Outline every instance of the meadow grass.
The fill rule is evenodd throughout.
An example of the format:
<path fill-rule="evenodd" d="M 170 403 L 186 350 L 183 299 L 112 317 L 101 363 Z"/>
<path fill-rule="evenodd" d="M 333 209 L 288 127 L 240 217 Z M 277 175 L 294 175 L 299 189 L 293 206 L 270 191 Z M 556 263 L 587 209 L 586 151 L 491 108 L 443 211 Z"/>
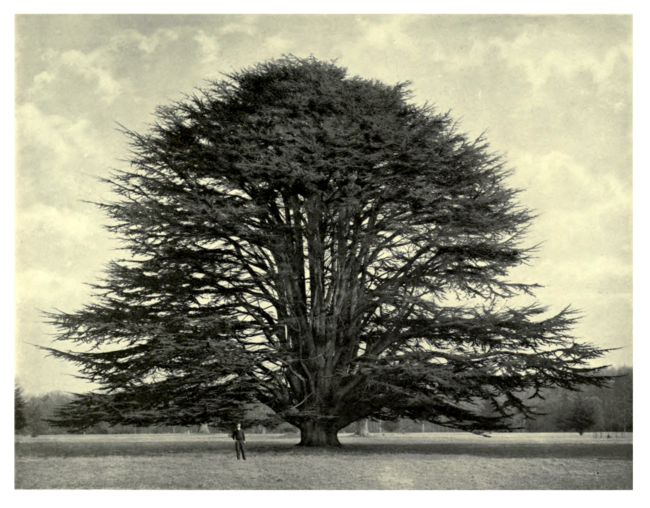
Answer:
<path fill-rule="evenodd" d="M 17 437 L 16 449 L 15 485 L 16 489 L 47 489 L 284 490 L 551 490 L 632 489 L 632 437 L 609 439 L 573 434 L 494 434 L 489 438 L 461 433 L 376 435 L 366 438 L 344 435 L 340 437 L 343 447 L 339 449 L 315 449 L 296 447 L 297 436 L 249 435 L 247 441 L 248 461 L 236 460 L 233 442 L 224 435 L 212 434 L 73 436 L 42 436 L 37 438 Z"/>

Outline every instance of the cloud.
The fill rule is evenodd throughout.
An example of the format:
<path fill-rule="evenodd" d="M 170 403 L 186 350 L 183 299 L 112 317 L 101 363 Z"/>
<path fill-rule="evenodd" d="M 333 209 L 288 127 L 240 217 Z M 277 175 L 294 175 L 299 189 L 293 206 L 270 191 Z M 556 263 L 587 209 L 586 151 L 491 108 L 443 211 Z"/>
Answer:
<path fill-rule="evenodd" d="M 571 303 L 580 308 L 587 307 L 592 308 L 604 299 L 615 298 L 632 299 L 632 188 L 615 173 L 601 173 L 578 161 L 568 153 L 552 151 L 546 155 L 518 154 L 518 165 L 526 169 L 514 174 L 512 185 L 526 190 L 519 198 L 527 206 L 541 213 L 532 223 L 528 245 L 541 243 L 538 254 L 529 267 L 523 267 L 514 272 L 516 279 L 539 283 L 547 287 L 538 294 L 548 301 L 564 305 Z M 617 316 L 616 323 L 631 322 L 631 314 Z"/>
<path fill-rule="evenodd" d="M 43 203 L 68 208 L 78 208 L 78 204 L 81 199 L 100 199 L 104 190 L 93 181 L 93 175 L 105 174 L 106 169 L 113 161 L 112 146 L 106 133 L 100 133 L 96 126 L 87 118 L 67 117 L 55 114 L 46 114 L 34 103 L 26 103 L 16 107 L 16 152 L 17 156 L 16 191 L 16 202 L 19 212 L 35 203 Z"/>
<path fill-rule="evenodd" d="M 228 23 L 219 29 L 219 33 L 223 35 L 236 34 L 244 34 L 250 36 L 256 35 L 258 31 L 257 23 L 259 19 L 259 16 L 253 15 L 246 15 L 244 16 L 239 16 L 235 17 L 236 21 Z"/>
<path fill-rule="evenodd" d="M 608 214 L 614 212 L 622 212 L 631 213 L 632 190 L 615 174 L 601 174 L 575 160 L 570 154 L 553 150 L 540 157 L 529 154 L 518 154 L 518 164 L 525 169 L 526 200 L 536 208 L 547 210 L 551 213 L 563 213 L 574 210 L 587 213 Z"/>
<path fill-rule="evenodd" d="M 265 49 L 273 54 L 278 55 L 285 53 L 290 53 L 295 47 L 295 41 L 288 39 L 280 34 L 266 38 L 264 44 Z"/>
<path fill-rule="evenodd" d="M 41 88 L 46 86 L 51 83 L 56 79 L 53 73 L 47 71 L 43 71 L 35 76 L 34 83 L 37 88 Z"/>
<path fill-rule="evenodd" d="M 70 119 L 57 115 L 46 115 L 33 102 L 16 107 L 17 126 L 16 145 L 17 151 L 16 194 L 16 295 L 28 302 L 28 307 L 35 307 L 34 302 L 64 294 L 61 299 L 67 302 L 71 286 L 84 287 L 83 283 L 93 279 L 96 273 L 108 259 L 112 243 L 102 226 L 107 219 L 98 209 L 82 200 L 104 201 L 108 190 L 107 186 L 98 185 L 92 174 L 102 174 L 110 154 L 100 135 L 96 133 L 87 119 Z M 45 273 L 56 282 L 46 285 Z"/>
<path fill-rule="evenodd" d="M 360 45 L 369 47 L 379 51 L 387 49 L 401 51 L 414 49 L 416 42 L 408 30 L 408 25 L 414 18 L 410 16 L 400 15 L 394 15 L 390 16 L 385 16 L 367 18 L 363 17 L 358 17 L 358 26 L 364 32 L 359 41 Z"/>
<path fill-rule="evenodd" d="M 521 155 L 517 163 L 525 168 L 525 172 L 517 172 L 511 181 L 515 187 L 524 188 L 525 192 L 519 197 L 522 203 L 541 214 L 534 220 L 531 235 L 535 237 L 535 243 L 543 240 L 545 256 L 560 263 L 577 261 L 588 263 L 590 259 L 604 257 L 610 260 L 609 267 L 615 262 L 624 264 L 626 270 L 631 268 L 632 228 L 632 187 L 614 173 L 602 173 L 578 162 L 569 154 L 553 151 L 545 156 Z"/>
<path fill-rule="evenodd" d="M 200 67 L 205 74 L 206 78 L 214 74 L 219 69 L 221 61 L 220 56 L 220 51 L 219 36 L 208 35 L 204 30 L 197 30 L 193 37 L 194 41 L 198 44 L 199 52 L 199 57 Z"/>
<path fill-rule="evenodd" d="M 350 68 L 350 74 L 357 74 L 364 77 L 385 80 L 389 83 L 414 79 L 413 70 L 417 68 L 417 73 L 431 74 L 433 64 L 447 60 L 448 54 L 444 47 L 437 39 L 431 26 L 423 30 L 419 29 L 423 23 L 436 22 L 433 18 L 405 15 L 354 16 L 355 23 L 347 26 L 345 34 L 336 33 L 323 42 L 322 47 L 336 56 L 341 56 L 341 62 Z"/>
<path fill-rule="evenodd" d="M 94 115 L 99 115 L 98 102 L 104 107 L 118 108 L 121 103 L 132 101 L 138 87 L 142 87 L 147 75 L 152 73 L 152 67 L 159 66 L 174 55 L 169 48 L 184 48 L 183 30 L 159 29 L 148 35 L 144 34 L 132 29 L 115 31 L 106 43 L 90 49 L 61 49 L 47 46 L 42 52 L 38 67 L 41 71 L 36 73 L 25 96 L 42 107 L 46 107 L 62 115 L 90 116 L 95 111 Z"/>
<path fill-rule="evenodd" d="M 73 265 L 75 256 L 79 255 L 79 250 L 92 249 L 99 240 L 107 236 L 101 227 L 99 219 L 103 218 L 102 214 L 90 204 L 82 205 L 86 213 L 41 203 L 35 203 L 19 214 L 18 219 L 19 230 L 18 235 L 21 243 L 20 250 L 26 250 L 20 260 L 19 265 L 24 263 L 33 257 L 38 257 L 40 262 L 32 265 L 48 264 L 48 258 L 59 264 L 65 263 L 68 267 Z M 62 248 L 60 252 L 51 252 L 58 246 Z"/>
<path fill-rule="evenodd" d="M 527 188 L 521 198 L 522 202 L 542 212 L 533 222 L 527 245 L 543 242 L 530 266 L 513 270 L 513 280 L 539 283 L 545 287 L 535 292 L 541 304 L 550 305 L 555 312 L 569 304 L 585 313 L 576 330 L 579 337 L 604 347 L 631 344 L 633 271 L 632 264 L 632 189 L 614 172 L 601 174 L 564 152 L 553 151 L 544 156 L 520 155 L 519 165 L 526 167 L 525 173 L 518 175 L 517 186 Z M 632 364 L 632 348 L 627 348 L 607 356 L 605 363 Z"/>
<path fill-rule="evenodd" d="M 561 23 L 552 27 L 543 25 L 527 25 L 524 31 L 513 40 L 500 37 L 492 37 L 487 43 L 475 44 L 472 52 L 478 60 L 496 49 L 498 55 L 510 68 L 520 70 L 533 87 L 533 94 L 529 103 L 529 108 L 543 103 L 547 94 L 543 93 L 546 86 L 551 80 L 561 80 L 565 82 L 584 83 L 583 94 L 593 82 L 596 86 L 596 92 L 603 95 L 613 94 L 618 95 L 626 93 L 621 88 L 621 64 L 631 70 L 632 52 L 631 40 L 618 40 L 605 49 L 593 43 L 592 39 L 581 35 L 577 28 L 573 31 Z M 625 101 L 619 98 L 614 105 L 620 109 L 626 106 Z M 604 30 L 603 37 L 608 35 Z"/>
<path fill-rule="evenodd" d="M 112 37 L 107 47 L 107 51 L 130 52 L 138 51 L 149 55 L 153 53 L 161 46 L 178 40 L 180 35 L 178 30 L 166 29 L 158 29 L 151 35 L 147 36 L 135 30 L 130 29 L 121 31 Z"/>
<path fill-rule="evenodd" d="M 51 114 L 44 114 L 35 103 L 26 103 L 19 106 L 16 111 L 16 119 L 19 135 L 19 141 L 24 145 L 35 143 L 59 151 L 71 150 L 70 143 L 84 146 L 90 125 L 89 119 L 81 118 L 71 119 L 63 116 Z"/>
<path fill-rule="evenodd" d="M 565 296 L 570 293 L 583 295 L 588 294 L 623 294 L 631 296 L 632 290 L 632 266 L 608 252 L 599 251 L 599 249 L 587 250 L 578 258 L 568 254 L 566 259 L 562 259 L 561 256 L 545 256 L 544 252 L 549 249 L 542 247 L 540 251 L 540 259 L 534 262 L 534 271 L 541 277 L 545 279 L 542 285 L 561 288 Z"/>
<path fill-rule="evenodd" d="M 116 80 L 107 69 L 103 51 L 94 51 L 90 53 L 84 53 L 78 50 L 59 51 L 50 49 L 45 52 L 44 58 L 47 63 L 48 70 L 38 75 L 34 82 L 32 93 L 36 95 L 47 94 L 47 88 L 53 84 L 62 81 L 75 84 L 71 89 L 81 89 L 85 88 L 78 83 L 79 76 L 90 85 L 92 93 L 96 94 L 102 102 L 109 103 L 113 102 L 124 90 L 123 84 Z M 47 75 L 47 79 L 42 78 Z"/>
<path fill-rule="evenodd" d="M 88 297 L 89 289 L 86 284 L 96 281 L 106 264 L 115 254 L 116 242 L 110 239 L 101 226 L 104 217 L 89 204 L 84 213 L 41 204 L 37 204 L 17 216 L 15 289 L 18 324 L 24 328 L 26 322 L 38 320 L 35 309 L 51 309 L 55 307 L 71 311 L 79 307 Z"/>

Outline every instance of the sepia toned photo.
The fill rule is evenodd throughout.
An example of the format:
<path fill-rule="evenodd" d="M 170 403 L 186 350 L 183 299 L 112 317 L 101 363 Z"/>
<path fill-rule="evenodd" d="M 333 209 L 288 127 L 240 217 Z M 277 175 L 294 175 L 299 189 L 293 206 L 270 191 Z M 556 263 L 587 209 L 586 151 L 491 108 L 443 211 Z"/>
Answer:
<path fill-rule="evenodd" d="M 15 16 L 15 490 L 385 491 L 633 490 L 632 175 L 632 14 L 194 14 L 20 14 Z"/>

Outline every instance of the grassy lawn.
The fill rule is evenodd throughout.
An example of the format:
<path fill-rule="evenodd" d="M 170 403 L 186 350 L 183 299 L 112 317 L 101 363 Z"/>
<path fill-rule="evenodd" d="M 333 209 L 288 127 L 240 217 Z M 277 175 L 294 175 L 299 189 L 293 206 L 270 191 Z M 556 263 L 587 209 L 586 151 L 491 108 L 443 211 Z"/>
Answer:
<path fill-rule="evenodd" d="M 19 437 L 16 443 L 15 488 L 20 489 L 75 489 L 308 490 L 402 490 L 483 490 L 632 489 L 632 435 L 609 439 L 573 434 L 496 434 L 489 438 L 460 433 L 375 435 L 367 439 L 345 435 L 340 437 L 344 448 L 331 450 L 297 448 L 297 436 L 249 435 L 247 443 L 248 461 L 237 461 L 232 441 L 224 435 L 136 435 Z"/>

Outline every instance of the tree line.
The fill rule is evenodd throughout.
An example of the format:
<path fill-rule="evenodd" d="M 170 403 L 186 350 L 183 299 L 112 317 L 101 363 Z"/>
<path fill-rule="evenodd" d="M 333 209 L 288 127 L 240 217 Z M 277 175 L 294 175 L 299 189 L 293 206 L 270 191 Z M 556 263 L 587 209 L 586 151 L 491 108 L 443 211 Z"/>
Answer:
<path fill-rule="evenodd" d="M 598 388 L 591 386 L 585 387 L 580 393 L 563 389 L 545 391 L 545 399 L 537 404 L 536 410 L 544 414 L 524 422 L 526 430 L 533 432 L 567 431 L 574 430 L 579 432 L 582 425 L 581 421 L 590 422 L 583 430 L 607 432 L 631 432 L 633 428 L 633 367 L 624 366 L 619 368 L 611 369 L 607 372 L 614 377 L 610 383 L 609 388 Z"/>
<path fill-rule="evenodd" d="M 612 378 L 607 387 L 587 387 L 580 392 L 561 388 L 545 390 L 533 409 L 538 415 L 512 420 L 510 426 L 519 431 L 534 432 L 559 432 L 586 431 L 616 433 L 633 432 L 633 368 L 628 366 L 607 369 L 604 373 Z M 61 433 L 69 431 L 51 423 L 57 409 L 71 402 L 75 398 L 72 394 L 56 391 L 36 396 L 27 396 L 17 386 L 15 408 L 16 412 L 15 425 L 17 433 L 34 436 Z M 194 425 L 155 425 L 142 427 L 133 425 L 111 425 L 106 422 L 101 422 L 83 431 L 87 434 L 148 434 L 197 433 L 202 431 L 199 421 Z M 418 421 L 406 418 L 400 418 L 392 421 L 375 419 L 368 422 L 369 433 L 394 433 L 449 432 L 454 430 L 425 421 Z M 268 418 L 268 412 L 259 406 L 250 408 L 244 420 L 248 431 L 254 433 L 296 433 L 299 429 L 285 422 L 272 423 Z M 356 433 L 358 428 L 353 424 L 342 429 L 341 433 Z M 226 429 L 213 428 L 208 431 L 225 431 Z M 491 414 L 491 408 L 484 408 L 485 413 Z M 268 422 L 265 426 L 260 422 Z"/>

